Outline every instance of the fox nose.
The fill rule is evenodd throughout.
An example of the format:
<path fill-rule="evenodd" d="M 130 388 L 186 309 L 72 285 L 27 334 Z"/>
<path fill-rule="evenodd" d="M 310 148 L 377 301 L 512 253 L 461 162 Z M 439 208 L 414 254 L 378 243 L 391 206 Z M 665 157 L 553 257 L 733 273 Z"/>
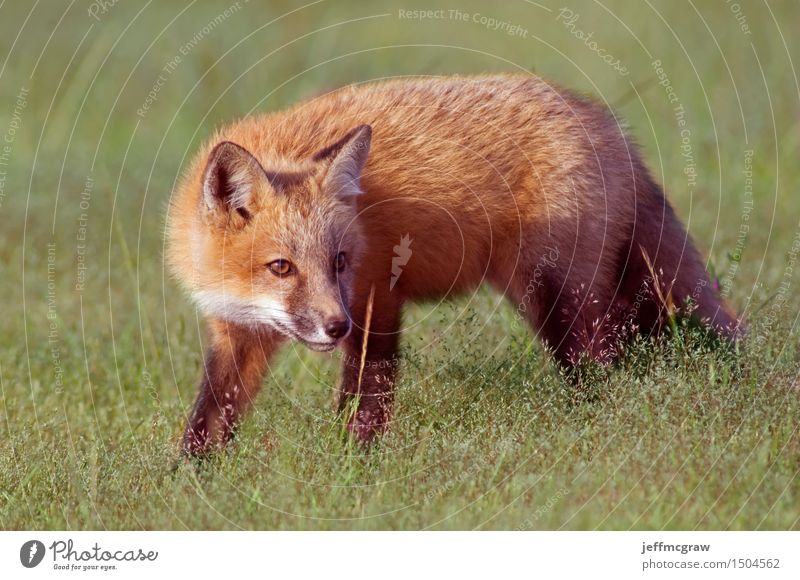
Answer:
<path fill-rule="evenodd" d="M 332 338 L 337 339 L 341 338 L 349 332 L 350 328 L 350 321 L 346 319 L 341 320 L 335 320 L 326 323 L 324 327 L 325 333 Z"/>

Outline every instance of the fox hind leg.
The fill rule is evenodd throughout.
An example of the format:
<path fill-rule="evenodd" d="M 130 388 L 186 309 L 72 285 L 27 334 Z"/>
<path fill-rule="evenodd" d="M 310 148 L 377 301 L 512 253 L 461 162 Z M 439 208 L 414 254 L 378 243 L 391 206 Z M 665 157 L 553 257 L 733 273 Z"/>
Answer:
<path fill-rule="evenodd" d="M 741 335 L 743 328 L 733 312 L 711 283 L 700 255 L 688 234 L 657 185 L 648 178 L 639 185 L 642 201 L 637 208 L 637 216 L 630 243 L 624 249 L 620 275 L 621 301 L 635 313 L 635 321 L 642 331 L 658 332 L 664 325 L 669 308 L 684 309 L 689 301 L 693 304 L 691 315 L 724 337 L 734 339 Z"/>
<path fill-rule="evenodd" d="M 554 245 L 546 246 L 545 254 L 530 263 L 493 274 L 492 284 L 512 301 L 519 315 L 525 319 L 561 365 L 567 367 L 573 366 L 585 357 L 604 363 L 610 362 L 615 358 L 617 350 L 615 321 L 609 289 L 598 283 L 592 283 L 592 275 L 586 281 L 570 280 L 561 271 L 562 265 L 557 262 L 563 254 Z"/>

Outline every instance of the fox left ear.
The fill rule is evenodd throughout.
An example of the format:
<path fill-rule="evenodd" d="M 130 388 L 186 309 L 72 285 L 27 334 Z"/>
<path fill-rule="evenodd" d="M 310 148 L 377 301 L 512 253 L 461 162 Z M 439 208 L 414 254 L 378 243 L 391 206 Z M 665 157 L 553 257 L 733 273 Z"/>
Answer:
<path fill-rule="evenodd" d="M 361 194 L 360 179 L 363 169 L 366 164 L 371 144 L 372 128 L 365 124 L 357 127 L 352 130 L 340 140 L 322 150 L 312 157 L 314 161 L 323 162 L 329 162 L 323 182 L 324 189 L 341 198 L 353 197 Z"/>
<path fill-rule="evenodd" d="M 228 141 L 223 141 L 216 146 L 210 154 L 203 176 L 203 199 L 210 214 L 229 226 L 244 226 L 258 209 L 258 189 L 265 187 L 266 177 L 260 163 L 243 147 Z"/>

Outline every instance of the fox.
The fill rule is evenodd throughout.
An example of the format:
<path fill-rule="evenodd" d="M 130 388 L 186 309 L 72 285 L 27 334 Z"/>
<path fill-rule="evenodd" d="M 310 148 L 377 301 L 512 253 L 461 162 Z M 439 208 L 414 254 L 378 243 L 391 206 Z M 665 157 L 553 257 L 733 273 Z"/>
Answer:
<path fill-rule="evenodd" d="M 174 275 L 206 319 L 209 335 L 198 396 L 189 414 L 180 449 L 189 456 L 201 456 L 226 446 L 256 397 L 275 354 L 290 340 L 319 352 L 342 350 L 342 373 L 336 405 L 348 434 L 366 445 L 390 426 L 398 373 L 403 306 L 412 302 L 450 299 L 488 285 L 509 300 L 559 365 L 571 368 L 586 358 L 608 365 L 619 356 L 623 325 L 635 332 L 659 333 L 677 305 L 691 304 L 691 315 L 717 334 L 733 340 L 740 334 L 739 320 L 712 283 L 694 244 L 643 160 L 639 149 L 610 109 L 589 96 L 566 90 L 535 75 L 488 74 L 475 76 L 407 77 L 350 85 L 300 102 L 287 110 L 247 116 L 215 131 L 190 163 L 172 197 L 167 216 L 167 260 Z"/>

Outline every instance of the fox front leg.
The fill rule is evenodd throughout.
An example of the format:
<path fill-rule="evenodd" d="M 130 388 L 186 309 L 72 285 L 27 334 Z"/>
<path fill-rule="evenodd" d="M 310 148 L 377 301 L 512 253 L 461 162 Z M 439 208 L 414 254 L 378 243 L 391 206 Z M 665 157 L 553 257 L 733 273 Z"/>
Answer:
<path fill-rule="evenodd" d="M 235 428 L 243 414 L 252 403 L 261 386 L 264 374 L 271 356 L 283 340 L 271 330 L 255 330 L 215 319 L 211 324 L 211 344 L 206 353 L 200 389 L 183 436 L 182 451 L 189 455 L 202 455 L 214 449 L 225 446 L 232 436 Z"/>
<path fill-rule="evenodd" d="M 367 324 L 366 307 L 353 312 L 354 318 L 353 330 L 344 345 L 344 360 L 341 384 L 338 401 L 338 411 L 347 423 L 347 429 L 359 442 L 368 443 L 388 428 L 394 399 L 394 387 L 398 364 L 399 314 L 399 305 L 388 296 L 375 295 L 373 314 Z"/>

